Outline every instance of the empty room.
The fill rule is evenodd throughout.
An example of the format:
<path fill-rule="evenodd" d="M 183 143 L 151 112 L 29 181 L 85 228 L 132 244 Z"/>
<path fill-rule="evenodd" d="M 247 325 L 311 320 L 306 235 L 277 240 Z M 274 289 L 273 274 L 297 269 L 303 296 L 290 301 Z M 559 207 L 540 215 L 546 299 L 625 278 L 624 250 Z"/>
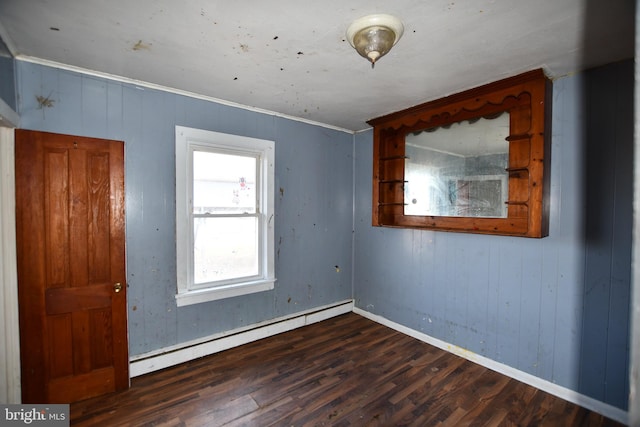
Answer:
<path fill-rule="evenodd" d="M 345 1 L 93 0 L 1 0 L 0 5 L 0 307 L 0 425 L 27 425 L 27 414 L 60 410 L 61 425 L 170 426 L 460 426 L 465 425 L 640 426 L 640 291 L 634 269 L 639 239 L 634 214 L 640 180 L 636 160 L 636 4 L 629 0 L 601 2 L 582 0 Z"/>

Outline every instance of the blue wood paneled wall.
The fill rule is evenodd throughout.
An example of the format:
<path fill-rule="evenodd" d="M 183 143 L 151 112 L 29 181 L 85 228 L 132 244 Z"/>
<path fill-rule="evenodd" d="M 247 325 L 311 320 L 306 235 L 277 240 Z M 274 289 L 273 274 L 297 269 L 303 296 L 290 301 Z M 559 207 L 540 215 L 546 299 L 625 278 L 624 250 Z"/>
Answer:
<path fill-rule="evenodd" d="M 350 298 L 352 293 L 353 136 L 348 133 L 188 97 L 21 61 L 17 61 L 19 108 L 23 128 L 125 141 L 126 228 L 130 355 L 134 356 L 206 336 Z M 276 141 L 276 198 L 275 202 L 276 284 L 273 291 L 177 308 L 174 297 L 176 290 L 174 125 L 185 126 Z M 51 107 L 39 108 L 36 96 L 49 96 L 53 103 Z"/>
<path fill-rule="evenodd" d="M 550 237 L 533 239 L 371 227 L 372 132 L 357 133 L 355 141 L 355 220 L 354 294 L 356 306 L 437 338 L 623 409 L 627 408 L 628 390 L 629 305 L 632 207 L 633 87 L 633 61 L 611 65 L 554 81 L 553 95 Z"/>
<path fill-rule="evenodd" d="M 15 65 L 15 61 L 9 50 L 1 37 L 0 39 L 0 98 L 10 107 L 15 111 L 17 110 L 16 105 Z"/>
<path fill-rule="evenodd" d="M 25 62 L 17 61 L 19 107 L 23 128 L 123 140 L 126 145 L 126 188 L 130 350 L 135 355 L 354 296 L 358 307 L 625 410 L 627 406 L 632 177 L 633 62 L 624 62 L 554 81 L 550 236 L 543 240 L 371 227 L 372 131 L 354 136 L 330 129 L 178 95 Z M 276 289 L 271 292 L 178 308 L 175 304 L 175 227 L 174 124 L 276 140 Z M 36 96 L 51 96 L 53 107 L 39 109 Z"/>

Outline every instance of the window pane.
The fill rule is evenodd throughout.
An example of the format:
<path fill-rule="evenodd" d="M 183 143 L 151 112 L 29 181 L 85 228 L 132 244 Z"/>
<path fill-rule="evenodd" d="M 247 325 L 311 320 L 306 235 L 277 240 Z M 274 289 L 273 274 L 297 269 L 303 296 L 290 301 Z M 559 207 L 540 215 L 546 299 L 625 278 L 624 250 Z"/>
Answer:
<path fill-rule="evenodd" d="M 259 274 L 258 260 L 259 256 L 258 223 L 258 217 L 252 217 L 194 218 L 194 283 L 197 284 L 234 279 L 234 278 L 255 276 Z"/>
<path fill-rule="evenodd" d="M 256 213 L 256 157 L 233 155 L 201 151 L 193 151 L 193 172 L 194 176 L 193 191 L 193 212 L 197 214 L 210 213 L 214 214 L 237 213 Z"/>

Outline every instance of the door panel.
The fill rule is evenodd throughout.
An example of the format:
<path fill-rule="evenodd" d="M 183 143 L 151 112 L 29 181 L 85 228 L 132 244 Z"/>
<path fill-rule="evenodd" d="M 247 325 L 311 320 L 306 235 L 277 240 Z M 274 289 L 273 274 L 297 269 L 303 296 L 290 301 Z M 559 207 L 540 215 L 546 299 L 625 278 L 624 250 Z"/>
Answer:
<path fill-rule="evenodd" d="M 16 130 L 16 210 L 23 403 L 65 403 L 127 388 L 129 383 L 127 342 L 124 228 L 124 142 L 20 130 Z"/>

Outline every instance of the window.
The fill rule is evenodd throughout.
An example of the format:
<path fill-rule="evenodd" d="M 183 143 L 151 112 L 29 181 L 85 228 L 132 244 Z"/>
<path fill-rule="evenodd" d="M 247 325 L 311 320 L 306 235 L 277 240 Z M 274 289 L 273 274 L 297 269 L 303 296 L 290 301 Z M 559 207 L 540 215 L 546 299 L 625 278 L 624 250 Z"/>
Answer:
<path fill-rule="evenodd" d="M 225 298 L 273 289 L 275 280 L 274 273 L 274 226 L 273 222 L 274 200 L 274 142 L 270 141 L 176 126 L 176 198 L 177 302 L 179 306 Z"/>

